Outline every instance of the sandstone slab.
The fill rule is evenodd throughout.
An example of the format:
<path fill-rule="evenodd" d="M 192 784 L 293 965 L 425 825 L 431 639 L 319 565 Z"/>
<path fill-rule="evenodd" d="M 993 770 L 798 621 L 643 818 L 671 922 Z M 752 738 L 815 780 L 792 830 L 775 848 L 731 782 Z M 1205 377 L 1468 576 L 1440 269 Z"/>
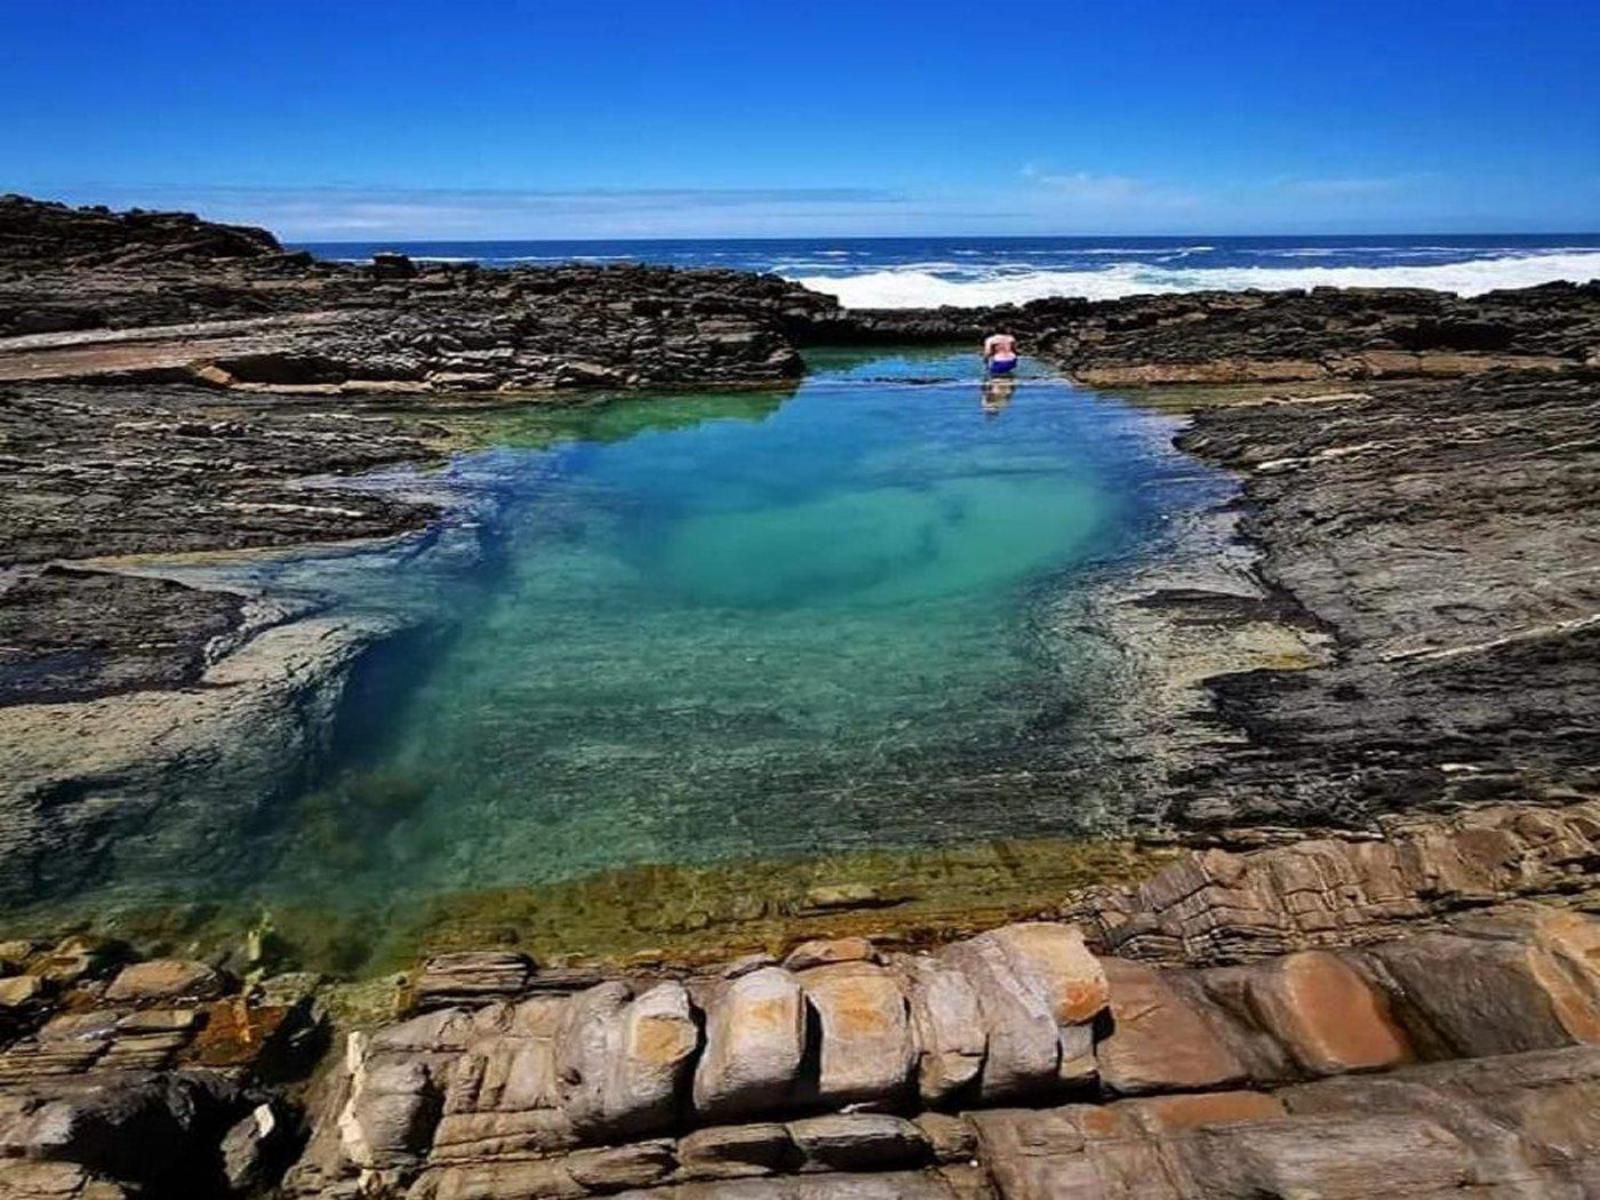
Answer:
<path fill-rule="evenodd" d="M 794 975 L 779 968 L 764 967 L 721 984 L 707 1005 L 704 1048 L 694 1076 L 693 1099 L 696 1111 L 704 1118 L 756 1115 L 782 1106 L 794 1094 L 808 1042 L 805 998 Z"/>

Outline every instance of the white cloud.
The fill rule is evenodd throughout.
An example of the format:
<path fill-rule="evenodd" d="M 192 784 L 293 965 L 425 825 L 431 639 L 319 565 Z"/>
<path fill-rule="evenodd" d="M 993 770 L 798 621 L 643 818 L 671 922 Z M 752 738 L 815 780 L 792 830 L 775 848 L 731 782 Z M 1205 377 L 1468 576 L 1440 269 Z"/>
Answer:
<path fill-rule="evenodd" d="M 462 239 L 538 237 L 607 237 L 783 233 L 785 220 L 844 224 L 882 217 L 903 205 L 904 196 L 884 189 L 854 187 L 478 189 L 313 186 L 309 187 L 81 185 L 38 192 L 77 203 L 194 210 L 210 220 L 265 226 L 287 241 L 399 239 Z"/>
<path fill-rule="evenodd" d="M 1055 204 L 1075 210 L 1125 212 L 1129 210 L 1161 212 L 1190 208 L 1199 203 L 1199 197 L 1188 191 L 1122 174 L 1101 174 L 1085 171 L 1062 172 L 1029 162 L 1020 170 L 1024 180 L 1049 196 Z"/>

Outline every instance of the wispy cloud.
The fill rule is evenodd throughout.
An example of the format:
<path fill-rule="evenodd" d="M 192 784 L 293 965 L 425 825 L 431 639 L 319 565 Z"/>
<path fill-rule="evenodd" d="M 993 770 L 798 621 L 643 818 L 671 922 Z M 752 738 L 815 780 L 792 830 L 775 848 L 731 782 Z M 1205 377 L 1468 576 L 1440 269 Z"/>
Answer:
<path fill-rule="evenodd" d="M 264 225 L 288 240 L 407 238 L 460 239 L 495 237 L 640 236 L 702 232 L 708 223 L 730 232 L 763 232 L 779 220 L 849 220 L 904 203 L 904 195 L 885 189 L 850 187 L 484 189 L 472 188 L 393 188 L 350 186 L 280 187 L 258 186 L 104 186 L 82 184 L 44 192 L 74 201 L 127 206 L 194 209 L 212 220 Z"/>
<path fill-rule="evenodd" d="M 1036 163 L 1028 163 L 1021 168 L 1021 176 L 1029 185 L 1047 192 L 1057 204 L 1084 211 L 1125 210 L 1130 207 L 1147 210 L 1175 210 L 1191 207 L 1199 202 L 1199 197 L 1187 190 L 1122 174 L 1104 174 L 1085 171 L 1057 171 Z"/>

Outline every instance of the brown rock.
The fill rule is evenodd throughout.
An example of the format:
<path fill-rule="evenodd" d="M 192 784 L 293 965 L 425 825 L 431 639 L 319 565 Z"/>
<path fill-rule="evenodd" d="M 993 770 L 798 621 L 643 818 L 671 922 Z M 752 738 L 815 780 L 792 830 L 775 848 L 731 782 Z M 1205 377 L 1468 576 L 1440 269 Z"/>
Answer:
<path fill-rule="evenodd" d="M 619 1191 L 628 1188 L 648 1187 L 665 1179 L 677 1166 L 671 1140 L 656 1140 L 612 1148 L 578 1151 L 567 1156 L 563 1163 L 574 1181 L 588 1189 L 605 1192 Z"/>
<path fill-rule="evenodd" d="M 709 1128 L 690 1133 L 679 1141 L 677 1151 L 681 1171 L 685 1179 L 730 1179 L 764 1175 L 784 1168 L 797 1153 L 788 1129 L 780 1124 L 752 1124 Z"/>
<path fill-rule="evenodd" d="M 103 939 L 85 936 L 74 936 L 65 939 L 47 953 L 29 964 L 29 972 L 41 977 L 48 983 L 67 988 L 85 979 L 104 977 L 126 953 L 126 947 Z"/>
<path fill-rule="evenodd" d="M 187 1050 L 187 1059 L 196 1065 L 215 1068 L 243 1066 L 265 1067 L 279 1061 L 279 1055 L 291 1053 L 290 1037 L 296 1030 L 305 1027 L 298 1010 L 284 1007 L 252 1006 L 237 998 L 212 1002 L 201 1011 L 201 1026 Z"/>
<path fill-rule="evenodd" d="M 114 1181 L 97 1177 L 81 1166 L 73 1163 L 54 1162 L 0 1161 L 0 1200 L 127 1200 L 128 1193 Z"/>
<path fill-rule="evenodd" d="M 41 1001 L 46 990 L 43 980 L 36 976 L 24 975 L 0 979 L 0 1008 L 13 1009 L 27 1007 Z"/>
<path fill-rule="evenodd" d="M 861 937 L 847 937 L 835 939 L 823 939 L 807 941 L 794 948 L 784 960 L 783 966 L 790 971 L 800 971 L 815 967 L 848 962 L 875 962 L 880 960 L 870 941 Z"/>
<path fill-rule="evenodd" d="M 804 1159 L 804 1169 L 833 1171 L 884 1170 L 921 1165 L 931 1160 L 931 1147 L 920 1129 L 908 1120 L 888 1115 L 858 1113 L 819 1117 L 788 1123 L 789 1133 Z"/>
<path fill-rule="evenodd" d="M 1092 1161 L 1083 1154 L 1089 1140 L 1079 1118 L 1085 1106 L 1074 1106 L 1046 1110 L 1000 1109 L 968 1114 L 979 1140 L 982 1161 L 988 1166 L 999 1194 L 1007 1200 L 1051 1200 L 1082 1197 L 1086 1200 L 1108 1200 L 1116 1194 L 1105 1187 Z M 1140 1200 L 1177 1200 L 1177 1193 L 1161 1188 L 1164 1172 L 1150 1171 Z M 1116 1113 L 1092 1109 L 1105 1132 L 1120 1127 Z"/>
<path fill-rule="evenodd" d="M 1321 1200 L 1362 1200 L 1373 1197 L 1416 1197 L 1452 1194 L 1474 1181 L 1468 1147 L 1434 1121 L 1394 1114 L 1379 1117 L 1303 1117 L 1292 1120 L 1240 1123 L 1194 1129 L 1175 1142 L 1179 1157 L 1205 1195 L 1223 1197 L 1317 1197 Z"/>
<path fill-rule="evenodd" d="M 1483 921 L 1471 926 L 1473 936 L 1431 934 L 1375 946 L 1359 960 L 1372 966 L 1377 981 L 1388 989 L 1395 1014 L 1419 1049 L 1431 1057 L 1477 1057 L 1578 1044 L 1587 1041 L 1600 1026 L 1600 979 L 1591 973 L 1582 946 L 1590 918 L 1578 917 L 1575 923 L 1526 912 L 1513 920 Z"/>
<path fill-rule="evenodd" d="M 959 1117 L 937 1112 L 924 1112 L 912 1119 L 930 1145 L 935 1161 L 944 1164 L 972 1161 L 977 1149 L 976 1133 L 968 1122 Z"/>
<path fill-rule="evenodd" d="M 1176 974 L 1125 960 L 1107 959 L 1101 962 L 1110 985 L 1112 1032 L 1094 1048 L 1102 1083 L 1121 1094 L 1223 1087 L 1243 1080 L 1246 1068 L 1229 1045 L 1219 1022 L 1208 1016 L 1203 996 L 1174 987 Z"/>
<path fill-rule="evenodd" d="M 205 963 L 176 959 L 157 959 L 126 966 L 112 981 L 105 993 L 106 999 L 114 1003 L 147 1003 L 160 1001 L 207 1000 L 221 996 L 226 989 L 226 978 Z"/>
<path fill-rule="evenodd" d="M 148 1009 L 132 1012 L 120 1017 L 116 1023 L 117 1030 L 124 1032 L 174 1032 L 191 1030 L 201 1023 L 201 1014 L 193 1009 Z"/>
<path fill-rule="evenodd" d="M 981 1097 L 988 1101 L 1046 1092 L 1064 1085 L 1091 1081 L 1094 1071 L 1090 1022 L 1106 1005 L 1108 989 L 1104 972 L 1084 947 L 1080 933 L 1071 926 L 1036 923 L 1006 927 L 946 948 L 940 957 L 963 972 L 976 993 L 987 1039 L 987 1052 L 979 1083 Z"/>
<path fill-rule="evenodd" d="M 867 1102 L 892 1104 L 900 1099 L 909 1082 L 914 1052 L 910 1029 L 907 1001 L 893 973 L 864 961 L 849 961 L 809 970 L 802 976 L 806 995 L 818 1015 L 821 1044 L 816 1099 L 831 1107 Z"/>
<path fill-rule="evenodd" d="M 1081 931 L 1075 926 L 1043 922 L 1008 925 L 984 935 L 1000 947 L 1012 964 L 1018 978 L 1048 1005 L 1055 1021 L 1061 1026 L 1085 1024 L 1107 1007 L 1110 989 L 1100 963 L 1087 951 Z"/>
<path fill-rule="evenodd" d="M 1283 1102 L 1269 1093 L 1240 1090 L 1227 1092 L 1190 1094 L 1142 1098 L 1118 1105 L 1120 1115 L 1137 1123 L 1140 1127 L 1153 1134 L 1169 1133 L 1187 1129 L 1246 1121 L 1274 1119 L 1287 1115 Z"/>
<path fill-rule="evenodd" d="M 1321 1075 L 1393 1067 L 1414 1057 L 1408 1038 L 1394 1019 L 1387 997 L 1337 956 L 1326 951 L 1306 951 L 1252 970 L 1248 991 L 1250 1002 L 1261 1026 L 1273 1035 L 1305 1072 Z"/>
<path fill-rule="evenodd" d="M 534 962 L 525 954 L 514 951 L 474 951 L 435 955 L 426 960 L 412 986 L 413 1002 L 418 1009 L 426 1010 L 460 1004 L 480 1003 L 493 999 L 516 999 L 525 991 L 534 973 Z"/>
<path fill-rule="evenodd" d="M 35 955 L 40 947 L 38 943 L 22 939 L 0 941 L 0 972 L 9 974 L 22 971 L 31 958 Z"/>
<path fill-rule="evenodd" d="M 421 1177 L 407 1194 L 409 1200 L 575 1200 L 588 1194 L 586 1189 L 571 1177 L 562 1161 L 504 1161 L 448 1167 L 431 1170 Z"/>

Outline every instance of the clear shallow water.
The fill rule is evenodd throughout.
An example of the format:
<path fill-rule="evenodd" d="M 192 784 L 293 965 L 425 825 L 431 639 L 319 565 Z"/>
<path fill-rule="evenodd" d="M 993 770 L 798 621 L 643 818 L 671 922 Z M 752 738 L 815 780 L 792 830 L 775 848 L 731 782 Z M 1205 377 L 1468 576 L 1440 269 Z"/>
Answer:
<path fill-rule="evenodd" d="M 1600 279 L 1600 234 L 1363 235 L 1324 237 L 1123 237 L 766 239 L 349 243 L 313 244 L 306 248 L 325 258 L 365 261 L 376 250 L 398 249 L 422 258 L 480 262 L 500 266 L 632 261 L 683 267 L 716 267 L 775 272 L 837 296 L 848 307 L 974 306 L 1068 295 L 1102 299 L 1145 293 L 1256 288 L 1271 290 L 1331 286 L 1390 286 L 1425 287 L 1468 294 L 1553 281 Z"/>
<path fill-rule="evenodd" d="M 1008 398 L 983 395 L 970 356 L 821 356 L 794 396 L 732 395 L 627 401 L 578 414 L 520 413 L 495 426 L 496 445 L 453 462 L 448 478 L 493 502 L 488 560 L 470 569 L 305 561 L 281 568 L 284 582 L 343 590 L 349 606 L 425 606 L 447 634 L 425 653 L 403 641 L 355 693 L 340 773 L 297 806 L 275 834 L 277 865 L 245 887 L 330 904 L 549 882 L 620 865 L 779 857 L 1081 831 L 1104 818 L 1103 799 L 1085 791 L 1072 717 L 1112 685 L 1071 623 L 1069 599 L 1160 547 L 1171 517 L 1227 493 L 1227 482 L 1170 449 L 1171 422 L 1029 371 Z"/>

